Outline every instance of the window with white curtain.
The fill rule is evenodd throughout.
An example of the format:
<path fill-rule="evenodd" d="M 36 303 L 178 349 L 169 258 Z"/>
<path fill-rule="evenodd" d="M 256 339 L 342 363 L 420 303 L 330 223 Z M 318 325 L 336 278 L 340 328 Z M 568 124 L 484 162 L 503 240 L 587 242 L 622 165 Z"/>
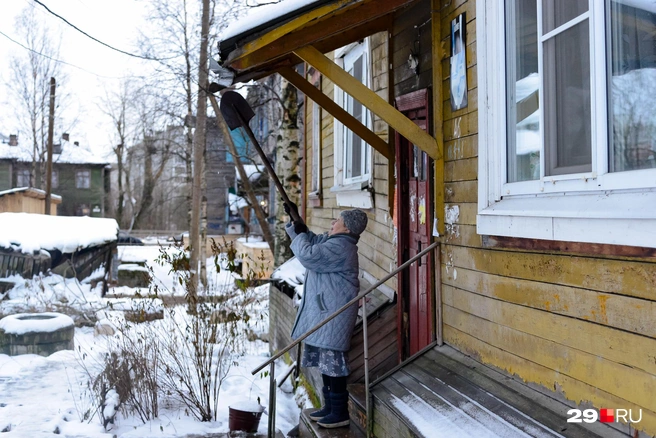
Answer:
<path fill-rule="evenodd" d="M 479 131 L 481 150 L 479 161 L 479 204 L 478 231 L 482 234 L 605 243 L 656 246 L 656 99 L 656 3 L 646 0 L 478 0 L 477 35 L 483 37 L 479 42 Z M 612 228 L 622 223 L 621 229 Z"/>
<path fill-rule="evenodd" d="M 371 175 L 371 147 L 356 134 L 335 119 L 335 149 L 339 148 L 338 155 L 340 161 L 336 164 L 341 172 L 341 181 L 342 185 L 363 181 L 368 181 Z M 370 87 L 370 56 L 368 50 L 368 39 L 359 43 L 353 44 L 341 49 L 336 52 L 336 62 L 340 63 L 345 70 L 365 85 Z M 336 86 L 335 101 L 352 115 L 356 119 L 371 129 L 372 119 L 370 111 L 354 98 L 337 87 Z"/>

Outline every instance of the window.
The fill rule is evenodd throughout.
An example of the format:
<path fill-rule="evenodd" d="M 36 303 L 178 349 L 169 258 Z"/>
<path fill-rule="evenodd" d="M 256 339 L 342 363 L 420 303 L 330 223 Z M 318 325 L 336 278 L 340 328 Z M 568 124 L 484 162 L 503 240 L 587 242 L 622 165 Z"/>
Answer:
<path fill-rule="evenodd" d="M 478 44 L 480 109 L 479 120 L 479 201 L 478 232 L 482 234 L 642 246 L 656 246 L 656 110 L 656 14 L 651 3 L 621 0 L 508 0 L 479 0 L 477 22 Z"/>
<path fill-rule="evenodd" d="M 59 178 L 58 171 L 53 169 L 52 171 L 51 178 L 51 188 L 53 189 L 57 189 L 59 186 Z"/>
<path fill-rule="evenodd" d="M 335 119 L 334 123 L 335 171 L 335 186 L 330 190 L 337 192 L 337 199 L 338 205 L 368 208 L 372 206 L 370 195 L 363 189 L 368 187 L 371 181 L 372 154 L 371 147 L 358 136 Z M 335 62 L 339 64 L 349 73 L 370 88 L 370 59 L 368 38 L 363 41 L 346 46 L 335 52 Z M 346 110 L 359 121 L 368 127 L 372 127 L 372 113 L 358 101 L 335 85 L 335 102 Z M 354 191 L 348 195 L 344 189 Z"/>
<path fill-rule="evenodd" d="M 30 187 L 30 171 L 27 169 L 19 169 L 16 173 L 16 187 Z"/>
<path fill-rule="evenodd" d="M 80 170 L 76 171 L 76 188 L 81 189 L 89 189 L 90 187 L 90 171 L 88 170 Z"/>

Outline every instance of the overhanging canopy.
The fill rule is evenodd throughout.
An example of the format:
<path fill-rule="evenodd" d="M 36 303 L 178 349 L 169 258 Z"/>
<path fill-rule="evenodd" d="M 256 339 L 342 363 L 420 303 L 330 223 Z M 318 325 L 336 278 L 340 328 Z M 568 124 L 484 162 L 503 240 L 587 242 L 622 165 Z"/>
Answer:
<path fill-rule="evenodd" d="M 303 77 L 292 75 L 290 67 L 305 61 L 384 120 L 394 129 L 434 158 L 438 159 L 438 149 L 435 139 L 419 128 L 390 104 L 353 78 L 323 54 L 373 34 L 390 28 L 395 12 L 411 4 L 416 0 L 334 0 L 309 2 L 296 10 L 256 26 L 221 42 L 219 46 L 224 65 L 236 71 L 235 81 L 242 82 L 260 78 L 278 72 L 300 89 L 312 87 Z M 392 159 L 393 153 L 388 146 L 367 128 L 327 101 L 333 99 L 320 93 L 308 96 L 360 136 L 388 159 Z"/>

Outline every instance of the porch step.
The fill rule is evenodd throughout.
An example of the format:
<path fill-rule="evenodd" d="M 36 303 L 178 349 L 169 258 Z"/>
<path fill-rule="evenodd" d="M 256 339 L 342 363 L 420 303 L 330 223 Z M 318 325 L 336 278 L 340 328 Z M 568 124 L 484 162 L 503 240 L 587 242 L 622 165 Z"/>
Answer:
<path fill-rule="evenodd" d="M 310 420 L 309 415 L 317 409 L 307 409 L 302 411 L 299 426 L 299 438 L 363 438 L 366 436 L 353 424 L 352 420 L 349 427 L 330 429 L 321 428 L 316 422 Z"/>
<path fill-rule="evenodd" d="M 628 435 L 603 423 L 583 424 L 567 423 L 567 412 L 571 407 L 507 375 L 481 364 L 449 347 L 444 346 L 434 348 L 392 374 L 372 389 L 373 403 L 374 435 L 378 438 L 451 437 L 517 437 L 626 438 Z"/>

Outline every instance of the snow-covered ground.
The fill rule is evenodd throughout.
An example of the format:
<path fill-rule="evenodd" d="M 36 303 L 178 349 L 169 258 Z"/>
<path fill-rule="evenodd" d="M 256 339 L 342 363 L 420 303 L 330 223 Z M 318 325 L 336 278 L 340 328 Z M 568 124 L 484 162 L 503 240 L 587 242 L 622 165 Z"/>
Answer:
<path fill-rule="evenodd" d="M 59 435 L 74 437 L 183 437 L 189 434 L 200 434 L 228 432 L 229 406 L 248 401 L 268 406 L 269 379 L 261 374 L 252 376 L 251 371 L 267 359 L 269 355 L 266 333 L 268 329 L 268 286 L 264 286 L 246 292 L 247 299 L 244 309 L 250 317 L 247 329 L 238 349 L 230 352 L 231 367 L 220 388 L 216 421 L 200 422 L 173 397 L 161 397 L 158 417 L 145 423 L 136 415 L 117 414 L 115 424 L 104 430 L 98 414 L 84 420 L 85 412 L 93 405 L 89 389 L 89 371 L 93 372 L 116 340 L 116 336 L 95 335 L 93 326 L 75 328 L 75 351 L 61 351 L 46 357 L 34 355 L 9 356 L 0 354 L 0 433 L 8 438 L 23 437 L 27 438 Z M 31 311 L 54 311 L 71 314 L 78 322 L 101 308 L 105 314 L 115 314 L 116 310 L 108 309 L 106 299 L 100 297 L 101 285 L 92 288 L 90 284 L 54 276 L 21 281 L 0 304 L 0 315 Z M 168 266 L 161 266 L 153 261 L 161 253 L 158 246 L 120 247 L 120 258 L 125 262 L 145 260 L 152 269 L 160 295 L 170 294 L 183 297 L 184 291 Z M 292 391 L 291 383 L 287 381 L 277 393 L 276 427 L 285 433 L 297 424 L 300 411 Z M 233 282 L 231 274 L 225 270 L 217 273 L 212 259 L 208 259 L 208 294 L 229 290 Z M 178 319 L 186 314 L 184 305 L 178 305 L 172 313 L 165 311 L 165 319 L 137 325 L 143 330 L 147 327 L 165 326 L 173 318 Z M 137 292 L 147 294 L 148 290 L 137 291 L 123 287 L 108 291 L 121 296 L 131 296 Z M 259 424 L 258 433 L 265 433 L 268 419 L 266 410 Z M 276 375 L 281 377 L 289 367 L 281 362 L 276 364 Z M 301 404 L 308 406 L 307 397 L 301 397 Z"/>

